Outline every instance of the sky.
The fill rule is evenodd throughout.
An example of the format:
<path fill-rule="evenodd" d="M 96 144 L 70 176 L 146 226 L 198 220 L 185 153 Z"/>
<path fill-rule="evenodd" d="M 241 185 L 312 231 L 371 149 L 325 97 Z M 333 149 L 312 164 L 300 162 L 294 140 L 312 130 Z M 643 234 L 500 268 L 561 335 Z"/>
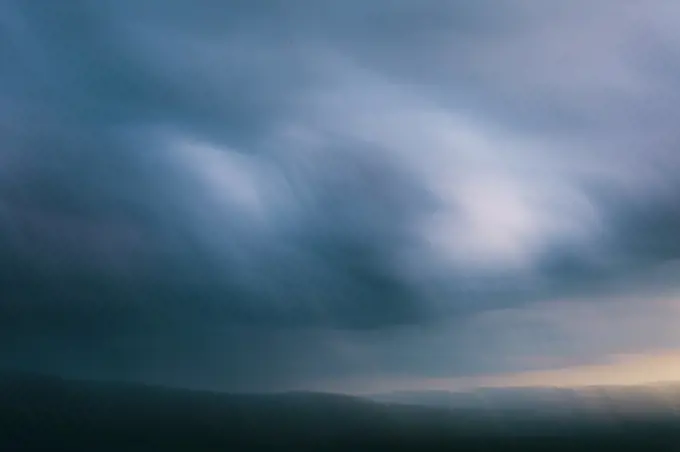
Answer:
<path fill-rule="evenodd" d="M 86 378 L 127 380 L 230 391 L 275 391 L 293 388 L 355 392 L 417 388 L 530 384 L 569 385 L 611 381 L 606 375 L 629 375 L 628 384 L 680 378 L 680 139 L 675 122 L 680 118 L 680 3 L 670 0 L 573 0 L 565 3 L 519 0 L 225 1 L 203 0 L 75 0 L 68 2 L 3 0 L 0 9 L 0 367 Z"/>

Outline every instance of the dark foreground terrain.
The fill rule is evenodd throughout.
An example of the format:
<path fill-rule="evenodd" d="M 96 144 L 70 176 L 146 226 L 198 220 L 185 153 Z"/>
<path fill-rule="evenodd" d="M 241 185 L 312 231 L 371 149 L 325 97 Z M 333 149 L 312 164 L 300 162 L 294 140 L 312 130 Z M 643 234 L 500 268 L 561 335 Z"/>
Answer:
<path fill-rule="evenodd" d="M 612 413 L 594 418 L 556 415 L 528 415 L 529 411 L 455 409 L 384 403 L 346 396 L 306 393 L 293 393 L 270 395 L 238 395 L 170 389 L 129 384 L 73 381 L 25 374 L 5 374 L 0 377 L 0 451 L 158 451 L 247 451 L 251 450 L 302 451 L 417 451 L 440 450 L 523 451 L 680 450 L 680 425 L 674 415 L 627 412 Z"/>

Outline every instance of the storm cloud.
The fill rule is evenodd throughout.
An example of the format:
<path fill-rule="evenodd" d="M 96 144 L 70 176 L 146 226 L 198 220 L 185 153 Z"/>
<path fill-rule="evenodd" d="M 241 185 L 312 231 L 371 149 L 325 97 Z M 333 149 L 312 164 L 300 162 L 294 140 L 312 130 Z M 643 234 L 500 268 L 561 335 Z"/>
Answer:
<path fill-rule="evenodd" d="M 561 5 L 509 0 L 470 4 L 456 1 L 289 2 L 131 1 L 7 2 L 0 4 L 0 355 L 1 365 L 104 378 L 124 378 L 227 389 L 273 389 L 323 380 L 397 375 L 444 377 L 527 369 L 532 342 L 543 341 L 542 355 L 564 355 L 566 362 L 589 362 L 597 356 L 563 347 L 576 332 L 527 313 L 555 308 L 623 310 L 630 316 L 658 294 L 675 293 L 676 273 L 656 270 L 672 267 L 680 256 L 680 156 L 676 129 L 680 34 L 673 19 L 680 10 L 673 2 L 576 1 Z M 618 339 L 598 356 L 635 346 Z M 526 338 L 512 343 L 505 335 L 519 331 Z M 532 325 L 516 323 L 529 315 Z"/>

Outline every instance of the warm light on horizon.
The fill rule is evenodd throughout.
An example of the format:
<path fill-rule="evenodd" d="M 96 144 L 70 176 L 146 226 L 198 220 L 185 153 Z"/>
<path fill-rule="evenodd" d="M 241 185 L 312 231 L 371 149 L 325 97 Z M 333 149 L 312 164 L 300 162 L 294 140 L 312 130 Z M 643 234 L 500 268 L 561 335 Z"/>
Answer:
<path fill-rule="evenodd" d="M 360 395 L 396 391 L 426 391 L 430 390 L 463 391 L 486 387 L 490 388 L 515 387 L 555 387 L 630 386 L 661 383 L 680 382 L 680 350 L 664 350 L 650 353 L 622 354 L 610 355 L 607 363 L 569 367 L 560 369 L 522 372 L 476 377 L 416 379 L 401 379 L 377 380 L 339 384 L 339 382 L 317 388 L 319 390 L 350 393 Z"/>
<path fill-rule="evenodd" d="M 612 355 L 607 363 L 591 365 L 577 366 L 553 370 L 524 372 L 463 380 L 459 384 L 465 387 L 478 387 L 482 386 L 497 387 L 504 387 L 509 386 L 516 387 L 539 386 L 566 387 L 576 387 L 606 385 L 639 385 L 665 382 L 680 381 L 680 350 L 657 352 L 650 354 L 630 354 Z M 433 380 L 434 384 L 445 382 Z"/>

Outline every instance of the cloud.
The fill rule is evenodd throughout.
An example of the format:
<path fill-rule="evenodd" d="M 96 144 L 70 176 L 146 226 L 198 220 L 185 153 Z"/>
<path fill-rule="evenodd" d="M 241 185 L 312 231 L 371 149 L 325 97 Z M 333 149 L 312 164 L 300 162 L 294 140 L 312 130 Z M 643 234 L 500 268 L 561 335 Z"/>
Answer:
<path fill-rule="evenodd" d="M 171 369 L 186 382 L 202 378 L 234 387 L 263 387 L 336 375 L 431 372 L 443 375 L 501 371 L 514 366 L 466 328 L 488 313 L 562 299 L 589 306 L 629 280 L 643 285 L 647 272 L 678 258 L 677 169 L 673 62 L 678 40 L 670 1 L 621 4 L 608 0 L 559 6 L 505 1 L 473 6 L 451 1 L 271 3 L 172 2 L 76 2 L 55 8 L 10 1 L 0 6 L 3 34 L 0 55 L 7 69 L 0 78 L 0 281 L 5 294 L 0 305 L 0 334 L 5 340 L 2 362 L 67 371 L 158 380 Z M 676 283 L 666 275 L 652 284 L 657 292 Z M 555 327 L 546 325 L 536 337 L 549 336 Z M 454 332 L 437 336 L 442 323 Z"/>

